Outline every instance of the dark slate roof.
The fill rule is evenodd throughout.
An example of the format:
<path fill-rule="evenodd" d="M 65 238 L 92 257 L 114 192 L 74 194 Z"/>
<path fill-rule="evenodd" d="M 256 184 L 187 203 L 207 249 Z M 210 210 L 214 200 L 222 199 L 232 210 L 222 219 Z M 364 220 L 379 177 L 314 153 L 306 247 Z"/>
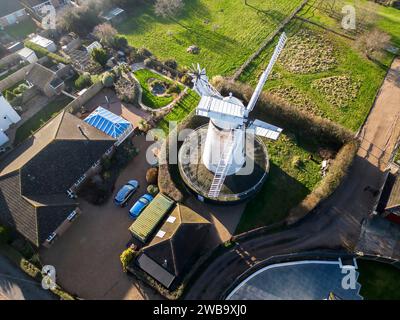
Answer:
<path fill-rule="evenodd" d="M 380 212 L 392 209 L 400 206 L 400 175 L 398 174 L 396 175 L 388 172 L 386 179 L 384 187 L 381 194 L 377 208 L 377 211 Z"/>
<path fill-rule="evenodd" d="M 393 186 L 391 190 L 390 196 L 387 203 L 386 209 L 389 209 L 400 206 L 400 175 L 396 175 L 395 180 L 394 178 Z"/>
<path fill-rule="evenodd" d="M 20 10 L 24 8 L 23 7 L 17 0 L 1 0 L 0 11 L 0 17 L 3 17 L 10 14 Z"/>
<path fill-rule="evenodd" d="M 199 252 L 204 245 L 204 240 L 208 232 L 210 225 L 208 221 L 187 207 L 178 204 L 167 220 L 160 229 L 166 234 L 161 238 L 156 235 L 149 245 L 142 249 L 142 253 L 164 269 L 167 273 L 177 277 L 183 274 L 188 266 Z M 164 285 L 164 278 L 161 273 L 151 274 L 155 270 L 153 264 L 148 264 L 149 269 L 142 262 L 141 268 Z M 171 218 L 176 220 L 172 222 Z"/>
<path fill-rule="evenodd" d="M 115 142 L 111 137 L 92 127 L 73 115 L 63 111 L 29 139 L 11 152 L 0 167 L 0 220 L 14 228 L 34 244 L 38 246 L 52 233 L 78 204 L 67 197 L 66 192 Z"/>

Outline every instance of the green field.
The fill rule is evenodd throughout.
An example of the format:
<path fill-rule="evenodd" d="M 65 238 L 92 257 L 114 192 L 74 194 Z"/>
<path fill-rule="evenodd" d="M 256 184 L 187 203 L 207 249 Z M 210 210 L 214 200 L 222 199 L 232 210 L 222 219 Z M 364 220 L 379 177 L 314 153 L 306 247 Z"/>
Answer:
<path fill-rule="evenodd" d="M 237 234 L 255 228 L 280 222 L 286 218 L 290 210 L 304 199 L 314 188 L 321 179 L 320 169 L 322 160 L 317 154 L 317 147 L 313 146 L 305 145 L 293 135 L 288 135 L 282 134 L 278 141 L 264 140 L 268 148 L 271 168 L 266 182 L 259 193 L 248 203 L 235 233 Z M 311 154 L 313 158 L 311 161 L 310 156 Z"/>
<path fill-rule="evenodd" d="M 293 12 L 303 0 L 283 0 L 279 1 L 265 0 L 250 0 L 246 6 L 243 0 L 193 0 L 185 2 L 184 9 L 176 19 L 163 19 L 156 16 L 152 6 L 145 6 L 137 7 L 127 20 L 117 27 L 120 33 L 128 38 L 129 44 L 135 47 L 146 47 L 159 59 L 173 58 L 182 66 L 189 66 L 193 63 L 199 63 L 207 69 L 210 76 L 219 74 L 226 75 L 231 74 L 246 60 L 289 14 Z M 200 54 L 194 55 L 187 53 L 186 49 L 192 45 L 196 45 L 201 49 Z"/>
<path fill-rule="evenodd" d="M 387 264 L 372 261 L 362 260 L 357 260 L 360 275 L 358 281 L 361 285 L 361 289 L 360 294 L 367 300 L 400 300 L 400 269 L 399 269 Z"/>
<path fill-rule="evenodd" d="M 271 91 L 295 88 L 297 98 L 295 97 L 297 104 L 301 100 L 305 100 L 305 105 L 298 105 L 341 124 L 356 132 L 365 119 L 372 105 L 376 95 L 381 85 L 392 57 L 388 55 L 377 64 L 369 60 L 354 47 L 354 42 L 350 40 L 309 24 L 294 21 L 285 28 L 291 42 L 303 32 L 309 32 L 317 37 L 314 44 L 310 42 L 310 49 L 322 39 L 328 42 L 327 46 L 333 49 L 332 56 L 335 61 L 328 70 L 306 73 L 296 73 L 288 70 L 287 65 L 280 59 L 275 67 L 274 72 L 280 77 L 270 79 L 266 86 L 266 90 Z M 353 83 L 360 84 L 356 96 L 344 106 L 332 104 L 328 97 L 317 88 L 313 86 L 317 80 L 332 77 L 349 77 Z M 241 81 L 255 85 L 260 74 L 266 66 L 272 53 L 274 45 L 272 45 L 247 68 L 240 78 Z M 302 47 L 298 52 L 294 52 L 293 59 L 302 60 Z M 321 52 L 316 52 L 317 56 Z M 333 92 L 334 96 L 338 94 Z"/>
<path fill-rule="evenodd" d="M 40 128 L 48 121 L 52 118 L 56 116 L 68 103 L 72 101 L 72 99 L 63 95 L 62 97 L 59 97 L 52 101 L 38 112 L 32 117 L 25 122 L 17 129 L 14 142 L 14 145 L 17 145 L 29 137 L 32 133 L 36 131 Z"/>
<path fill-rule="evenodd" d="M 160 80 L 164 82 L 168 83 L 172 85 L 173 82 L 164 77 L 161 76 L 147 69 L 140 69 L 142 70 L 135 71 L 134 74 L 136 78 L 139 82 L 142 88 L 142 102 L 147 106 L 153 109 L 158 109 L 166 106 L 174 100 L 174 95 L 158 96 L 153 94 L 149 86 L 149 81 L 153 80 Z M 181 90 L 183 90 L 183 86 L 180 85 Z"/>

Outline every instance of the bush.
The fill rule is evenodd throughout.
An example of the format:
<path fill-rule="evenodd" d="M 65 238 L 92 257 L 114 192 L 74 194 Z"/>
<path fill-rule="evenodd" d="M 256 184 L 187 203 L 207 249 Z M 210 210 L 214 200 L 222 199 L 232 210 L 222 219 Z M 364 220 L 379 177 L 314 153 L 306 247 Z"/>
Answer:
<path fill-rule="evenodd" d="M 172 59 L 169 59 L 165 61 L 164 64 L 168 67 L 176 70 L 178 66 L 178 62 L 177 64 L 176 60 Z"/>
<path fill-rule="evenodd" d="M 53 53 L 42 47 L 28 40 L 24 42 L 25 47 L 29 48 L 35 52 L 37 54 L 38 58 L 42 58 L 42 57 L 46 56 L 50 59 L 60 63 L 67 64 L 69 64 L 69 60 L 55 53 Z"/>
<path fill-rule="evenodd" d="M 169 94 L 177 94 L 181 93 L 181 87 L 180 89 L 179 85 L 175 84 L 171 86 L 167 89 L 166 93 Z"/>
<path fill-rule="evenodd" d="M 135 251 L 131 248 L 127 248 L 129 249 L 124 250 L 120 256 L 120 259 L 122 266 L 124 272 L 127 272 L 127 268 L 135 256 Z"/>
<path fill-rule="evenodd" d="M 147 192 L 153 196 L 156 196 L 159 192 L 159 188 L 155 185 L 151 184 L 153 185 L 149 185 L 147 188 Z"/>
<path fill-rule="evenodd" d="M 12 91 L 6 90 L 5 95 L 6 100 L 9 102 L 10 102 L 16 98 L 16 96 Z"/>
<path fill-rule="evenodd" d="M 143 47 L 137 50 L 137 54 L 144 58 L 149 58 L 153 56 L 153 54 L 147 49 Z"/>
<path fill-rule="evenodd" d="M 106 64 L 108 60 L 108 55 L 106 51 L 102 48 L 96 48 L 91 51 L 91 57 L 94 61 L 98 63 L 102 66 L 104 67 Z"/>
<path fill-rule="evenodd" d="M 11 240 L 11 236 L 10 231 L 9 229 L 5 227 L 0 225 L 0 245 L 2 244 L 6 244 Z"/>
<path fill-rule="evenodd" d="M 117 35 L 114 40 L 114 41 L 113 45 L 115 49 L 120 49 L 118 50 L 124 49 L 128 47 L 128 40 L 123 36 L 119 36 Z"/>
<path fill-rule="evenodd" d="M 113 86 L 114 82 L 114 75 L 112 73 L 108 72 L 107 72 L 105 73 L 104 73 L 102 78 L 102 82 L 105 87 L 109 87 Z"/>
<path fill-rule="evenodd" d="M 158 169 L 156 168 L 151 168 L 147 170 L 146 175 L 146 180 L 148 184 L 157 184 L 158 176 Z"/>
<path fill-rule="evenodd" d="M 81 75 L 75 80 L 75 87 L 79 90 L 83 89 L 84 88 L 89 87 L 92 83 L 91 77 L 89 73 L 85 73 Z"/>

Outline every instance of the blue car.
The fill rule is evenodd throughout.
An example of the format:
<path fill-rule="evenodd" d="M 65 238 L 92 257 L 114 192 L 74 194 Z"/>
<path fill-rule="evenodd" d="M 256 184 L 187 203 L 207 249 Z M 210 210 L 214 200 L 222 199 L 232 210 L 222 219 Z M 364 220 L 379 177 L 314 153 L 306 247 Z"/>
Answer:
<path fill-rule="evenodd" d="M 135 193 L 139 186 L 139 182 L 135 180 L 131 180 L 119 190 L 114 199 L 114 203 L 118 206 L 122 207 L 126 206 L 127 202 L 131 196 Z"/>
<path fill-rule="evenodd" d="M 148 194 L 144 194 L 132 207 L 129 212 L 130 212 L 130 217 L 133 218 L 137 218 L 140 214 L 148 205 L 154 198 L 152 195 Z"/>

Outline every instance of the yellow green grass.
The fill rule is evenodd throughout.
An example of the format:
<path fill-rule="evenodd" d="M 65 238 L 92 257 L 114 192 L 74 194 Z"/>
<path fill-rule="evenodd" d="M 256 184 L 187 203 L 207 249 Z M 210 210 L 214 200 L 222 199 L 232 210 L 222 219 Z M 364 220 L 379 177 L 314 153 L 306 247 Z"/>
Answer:
<path fill-rule="evenodd" d="M 147 5 L 137 7 L 125 22 L 117 26 L 118 31 L 128 39 L 130 45 L 137 47 L 146 47 L 157 57 L 161 59 L 174 58 L 182 66 L 189 66 L 193 63 L 199 63 L 207 68 L 210 75 L 220 74 L 225 75 L 232 74 L 260 45 L 276 28 L 286 17 L 292 13 L 303 0 L 283 0 L 279 1 L 265 0 L 250 0 L 247 6 L 243 0 L 192 0 L 185 2 L 184 8 L 180 15 L 175 19 L 157 17 L 154 13 L 153 6 Z M 186 50 L 190 45 L 197 45 L 201 50 L 199 55 L 188 54 Z"/>

